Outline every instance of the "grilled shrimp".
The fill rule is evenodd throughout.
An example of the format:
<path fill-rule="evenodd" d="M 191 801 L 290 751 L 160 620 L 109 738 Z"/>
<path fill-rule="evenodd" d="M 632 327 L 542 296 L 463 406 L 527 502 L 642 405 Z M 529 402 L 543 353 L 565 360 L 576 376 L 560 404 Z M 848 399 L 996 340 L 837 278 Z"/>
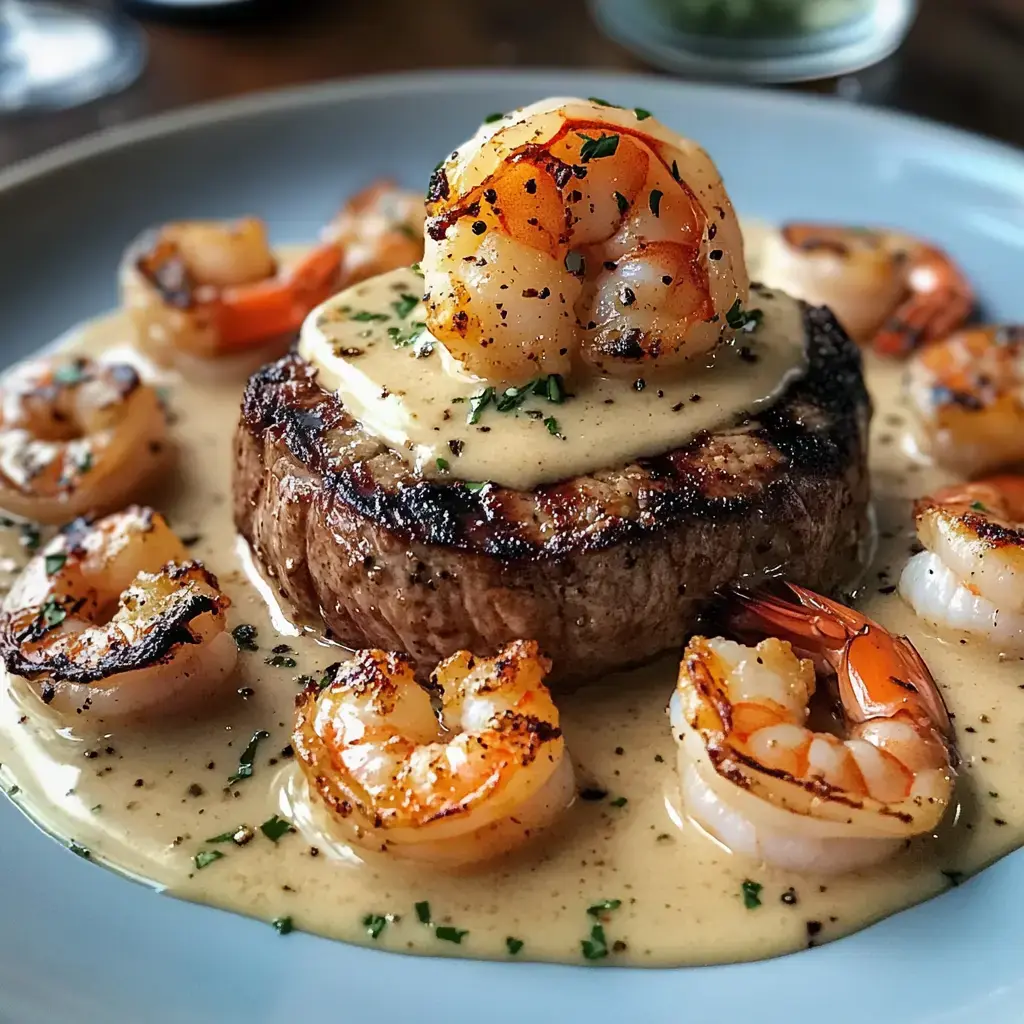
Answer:
<path fill-rule="evenodd" d="M 448 866 L 479 861 L 506 851 L 550 824 L 573 798 L 573 772 L 559 726 L 559 717 L 543 679 L 551 666 L 534 641 L 512 641 L 493 658 L 480 658 L 462 650 L 439 664 L 430 680 L 442 710 L 435 716 L 428 690 L 417 684 L 409 657 L 377 650 L 364 650 L 337 668 L 331 681 L 319 693 L 314 685 L 299 697 L 293 744 L 308 782 L 352 841 L 364 847 Z"/>
<path fill-rule="evenodd" d="M 1008 651 L 1024 652 L 1024 476 L 1003 475 L 946 488 L 918 501 L 915 506 L 916 533 L 926 550 L 911 557 L 900 578 L 899 591 L 919 616 L 937 625 L 978 635 Z"/>
<path fill-rule="evenodd" d="M 918 447 L 938 462 L 963 475 L 975 475 L 1024 461 L 1024 326 L 990 326 L 964 329 L 915 353 L 907 365 L 907 394 L 915 417 L 914 432 Z"/>
<path fill-rule="evenodd" d="M 133 506 L 95 522 L 76 520 L 33 557 L 4 601 L 0 615 L 0 651 L 9 672 L 34 683 L 42 699 L 62 713 L 76 712 L 104 718 L 179 711 L 212 694 L 233 670 L 238 650 L 224 623 L 229 603 L 216 578 L 198 562 L 190 560 L 184 547 L 162 517 L 151 509 Z"/>
<path fill-rule="evenodd" d="M 973 290 L 962 272 L 945 252 L 920 240 L 893 231 L 824 224 L 794 223 L 783 226 L 780 232 L 767 234 L 759 270 L 765 283 L 784 290 L 812 304 L 828 305 L 855 341 L 872 344 L 877 351 L 889 355 L 905 355 L 919 345 L 943 337 L 963 324 L 974 306 Z"/>
<path fill-rule="evenodd" d="M 951 802 L 954 784 L 952 730 L 943 701 L 928 670 L 912 645 L 856 612 L 800 587 L 791 586 L 799 605 L 770 597 L 744 596 L 735 624 L 745 632 L 777 634 L 751 647 L 722 638 L 694 637 L 686 647 L 669 713 L 679 745 L 679 767 L 687 814 L 730 850 L 792 870 L 836 874 L 878 862 L 893 853 L 905 838 L 933 830 Z M 794 645 L 836 674 L 846 738 L 812 730 L 807 725 L 809 706 L 816 689 L 814 662 L 797 657 Z"/>
<path fill-rule="evenodd" d="M 374 182 L 353 196 L 324 231 L 323 240 L 338 244 L 342 249 L 341 287 L 345 288 L 364 280 L 414 263 L 422 259 L 425 211 L 422 193 L 400 189 L 392 182 L 385 179 Z"/>
<path fill-rule="evenodd" d="M 679 365 L 706 352 L 730 335 L 749 296 L 740 227 L 718 171 L 703 149 L 659 124 L 647 111 L 622 109 L 592 100 L 548 99 L 486 124 L 433 174 L 428 193 L 424 269 L 427 326 L 472 376 L 519 385 L 541 374 L 566 373 L 580 360 L 600 374 L 632 374 L 642 367 Z"/>
<path fill-rule="evenodd" d="M 135 369 L 125 364 L 104 364 L 81 358 L 70 361 L 42 360 L 21 364 L 5 376 L 0 384 L 0 508 L 17 515 L 49 524 L 62 523 L 87 512 L 104 512 L 122 506 L 164 462 L 167 449 L 167 420 L 155 389 L 141 381 Z"/>
<path fill-rule="evenodd" d="M 182 354 L 212 359 L 289 338 L 298 330 L 309 311 L 338 289 L 341 254 L 338 245 L 327 241 L 284 270 L 275 261 L 262 220 L 250 217 L 231 223 L 196 221 L 172 223 L 144 234 L 128 248 L 120 270 L 121 297 L 135 328 L 138 345 L 163 362 Z"/>

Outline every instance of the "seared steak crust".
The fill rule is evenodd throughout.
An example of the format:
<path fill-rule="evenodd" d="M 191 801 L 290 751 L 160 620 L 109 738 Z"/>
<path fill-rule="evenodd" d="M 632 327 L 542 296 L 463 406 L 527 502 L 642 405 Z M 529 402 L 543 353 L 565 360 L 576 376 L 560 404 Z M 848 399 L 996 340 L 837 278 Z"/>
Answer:
<path fill-rule="evenodd" d="M 866 430 L 870 410 L 858 351 L 826 309 L 804 308 L 810 358 L 807 372 L 771 409 L 660 456 L 522 492 L 491 485 L 473 490 L 461 483 L 427 480 L 350 418 L 335 395 L 319 388 L 313 368 L 293 354 L 256 372 L 246 387 L 237 439 L 234 493 L 236 524 L 265 570 L 304 617 L 323 620 L 341 643 L 407 651 L 425 672 L 439 659 L 463 648 L 485 655 L 512 638 L 537 638 L 562 678 L 597 673 L 637 662 L 682 643 L 698 612 L 715 590 L 731 581 L 781 573 L 819 590 L 835 586 L 850 572 L 865 525 L 867 499 Z"/>

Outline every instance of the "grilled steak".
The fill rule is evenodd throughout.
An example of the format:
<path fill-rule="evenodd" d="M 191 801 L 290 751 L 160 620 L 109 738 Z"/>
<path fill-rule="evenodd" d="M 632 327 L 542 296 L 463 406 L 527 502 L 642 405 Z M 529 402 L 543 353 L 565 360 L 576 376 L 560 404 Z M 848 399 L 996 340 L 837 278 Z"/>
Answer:
<path fill-rule="evenodd" d="M 866 436 L 870 407 L 857 350 L 827 309 L 804 309 L 810 356 L 808 370 L 769 410 L 660 456 L 521 492 L 492 485 L 480 489 L 426 479 L 349 417 L 336 396 L 319 388 L 314 368 L 293 354 L 256 372 L 246 387 L 237 438 L 234 496 L 235 521 L 263 568 L 304 618 L 323 621 L 341 644 L 407 651 L 425 671 L 459 648 L 486 654 L 513 638 L 536 638 L 554 661 L 558 678 L 583 677 L 630 665 L 682 644 L 702 607 L 721 585 L 781 573 L 814 589 L 829 590 L 850 575 L 865 528 L 868 491 Z"/>

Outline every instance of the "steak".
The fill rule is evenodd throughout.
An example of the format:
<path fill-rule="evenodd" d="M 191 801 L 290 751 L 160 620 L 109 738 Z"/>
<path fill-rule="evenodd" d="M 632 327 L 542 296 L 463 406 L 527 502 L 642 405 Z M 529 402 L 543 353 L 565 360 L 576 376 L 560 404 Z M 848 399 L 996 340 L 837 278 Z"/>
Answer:
<path fill-rule="evenodd" d="M 524 491 L 427 479 L 350 417 L 336 395 L 319 387 L 315 368 L 293 353 L 253 374 L 245 390 L 237 435 L 234 486 L 234 519 L 262 568 L 303 618 L 324 625 L 342 645 L 408 652 L 423 673 L 460 648 L 486 655 L 514 638 L 536 639 L 555 664 L 555 679 L 579 679 L 638 663 L 682 644 L 718 587 L 780 575 L 825 592 L 850 578 L 868 525 L 867 429 L 870 413 L 859 352 L 827 309 L 803 307 L 809 355 L 807 370 L 770 408 L 659 456 Z"/>

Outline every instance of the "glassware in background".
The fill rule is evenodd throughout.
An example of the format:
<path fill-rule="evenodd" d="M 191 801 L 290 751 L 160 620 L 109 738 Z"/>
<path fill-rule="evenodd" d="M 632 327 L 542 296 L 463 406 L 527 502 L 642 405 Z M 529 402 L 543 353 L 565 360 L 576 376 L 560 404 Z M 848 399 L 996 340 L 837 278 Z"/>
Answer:
<path fill-rule="evenodd" d="M 881 61 L 898 49 L 916 14 L 917 0 L 591 0 L 591 8 L 598 25 L 613 39 L 654 65 L 683 74 L 738 81 L 774 83 L 806 81 L 848 74 Z"/>
<path fill-rule="evenodd" d="M 145 45 L 140 29 L 126 19 L 96 11 L 44 0 L 0 0 L 0 114 L 61 109 L 79 105 L 124 88 L 137 78 L 145 63 Z"/>

